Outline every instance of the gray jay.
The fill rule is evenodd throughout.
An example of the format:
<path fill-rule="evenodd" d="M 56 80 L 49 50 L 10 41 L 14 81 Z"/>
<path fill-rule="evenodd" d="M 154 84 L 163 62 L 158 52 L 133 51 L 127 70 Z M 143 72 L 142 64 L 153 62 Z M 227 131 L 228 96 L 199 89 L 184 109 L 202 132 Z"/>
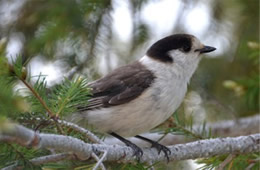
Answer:
<path fill-rule="evenodd" d="M 164 38 L 156 42 L 150 47 L 142 58 L 132 63 L 118 68 L 102 78 L 90 83 L 89 86 L 92 90 L 92 95 L 86 107 L 78 107 L 83 119 L 87 120 L 88 124 L 94 126 L 98 131 L 107 133 L 117 138 L 133 149 L 134 155 L 140 158 L 144 152 L 137 146 L 123 137 L 129 137 L 134 136 L 150 143 L 159 151 L 163 151 L 168 160 L 170 152 L 168 148 L 156 142 L 141 136 L 139 134 L 146 132 L 157 126 L 169 118 L 182 102 L 185 96 L 187 90 L 187 86 L 201 59 L 201 54 L 214 51 L 216 48 L 204 45 L 193 35 L 185 34 L 176 34 Z"/>

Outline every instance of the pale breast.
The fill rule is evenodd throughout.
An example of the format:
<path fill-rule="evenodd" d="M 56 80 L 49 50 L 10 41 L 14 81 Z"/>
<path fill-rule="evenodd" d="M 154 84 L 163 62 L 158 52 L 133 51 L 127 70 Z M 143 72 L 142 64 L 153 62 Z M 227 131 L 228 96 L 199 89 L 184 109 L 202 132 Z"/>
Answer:
<path fill-rule="evenodd" d="M 147 89 L 137 98 L 127 103 L 107 108 L 103 108 L 96 110 L 91 110 L 84 113 L 85 117 L 91 125 L 95 126 L 96 129 L 102 132 L 114 132 L 122 136 L 134 136 L 148 131 L 162 123 L 173 114 L 175 110 L 179 107 L 184 97 L 187 90 L 187 82 L 184 80 L 178 67 L 178 65 L 167 65 L 150 59 L 145 56 L 139 61 L 155 74 L 155 79 L 151 86 Z"/>
<path fill-rule="evenodd" d="M 147 90 L 140 96 L 136 99 L 128 103 L 113 107 L 90 111 L 87 112 L 86 117 L 89 123 L 102 132 L 114 132 L 122 136 L 134 136 L 148 131 L 162 123 L 171 116 L 174 111 L 178 108 L 182 101 L 187 90 L 186 86 L 177 80 L 173 81 L 176 78 L 172 78 L 172 80 L 168 81 L 159 78 L 154 81 L 155 86 L 153 86 Z M 165 84 L 162 87 L 160 83 Z"/>

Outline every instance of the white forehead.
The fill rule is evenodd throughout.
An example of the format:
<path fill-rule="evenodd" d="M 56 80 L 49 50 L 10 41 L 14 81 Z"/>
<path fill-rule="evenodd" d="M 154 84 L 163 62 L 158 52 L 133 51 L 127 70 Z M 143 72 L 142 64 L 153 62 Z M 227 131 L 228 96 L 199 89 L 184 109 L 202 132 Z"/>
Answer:
<path fill-rule="evenodd" d="M 204 45 L 203 45 L 197 37 L 193 36 L 192 39 L 192 49 L 198 49 L 203 48 Z"/>

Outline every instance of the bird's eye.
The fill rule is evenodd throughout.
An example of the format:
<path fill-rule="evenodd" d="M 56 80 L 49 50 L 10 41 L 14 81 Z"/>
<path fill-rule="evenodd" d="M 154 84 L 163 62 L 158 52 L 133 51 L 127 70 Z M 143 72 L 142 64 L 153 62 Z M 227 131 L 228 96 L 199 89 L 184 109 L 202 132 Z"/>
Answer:
<path fill-rule="evenodd" d="M 184 52 L 189 52 L 190 51 L 190 47 L 186 45 L 185 45 L 181 48 L 179 49 Z"/>

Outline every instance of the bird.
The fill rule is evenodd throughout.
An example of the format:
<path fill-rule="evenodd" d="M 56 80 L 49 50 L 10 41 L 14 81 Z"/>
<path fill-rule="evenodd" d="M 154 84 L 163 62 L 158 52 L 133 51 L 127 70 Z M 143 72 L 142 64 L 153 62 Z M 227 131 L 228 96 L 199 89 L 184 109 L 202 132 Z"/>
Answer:
<path fill-rule="evenodd" d="M 143 57 L 136 61 L 118 68 L 101 78 L 89 83 L 88 86 L 91 90 L 91 95 L 87 105 L 83 107 L 78 107 L 82 119 L 87 121 L 87 123 L 93 127 L 99 132 L 106 133 L 118 139 L 133 149 L 133 155 L 139 159 L 143 154 L 142 149 L 135 144 L 126 139 L 125 137 L 135 137 L 150 143 L 152 147 L 157 148 L 159 155 L 162 150 L 168 160 L 171 153 L 169 148 L 150 139 L 140 136 L 141 133 L 147 132 L 167 120 L 178 108 L 184 99 L 190 79 L 196 70 L 202 57 L 202 54 L 214 51 L 216 48 L 202 44 L 194 35 L 186 34 L 173 34 L 159 40 L 150 46 Z"/>

